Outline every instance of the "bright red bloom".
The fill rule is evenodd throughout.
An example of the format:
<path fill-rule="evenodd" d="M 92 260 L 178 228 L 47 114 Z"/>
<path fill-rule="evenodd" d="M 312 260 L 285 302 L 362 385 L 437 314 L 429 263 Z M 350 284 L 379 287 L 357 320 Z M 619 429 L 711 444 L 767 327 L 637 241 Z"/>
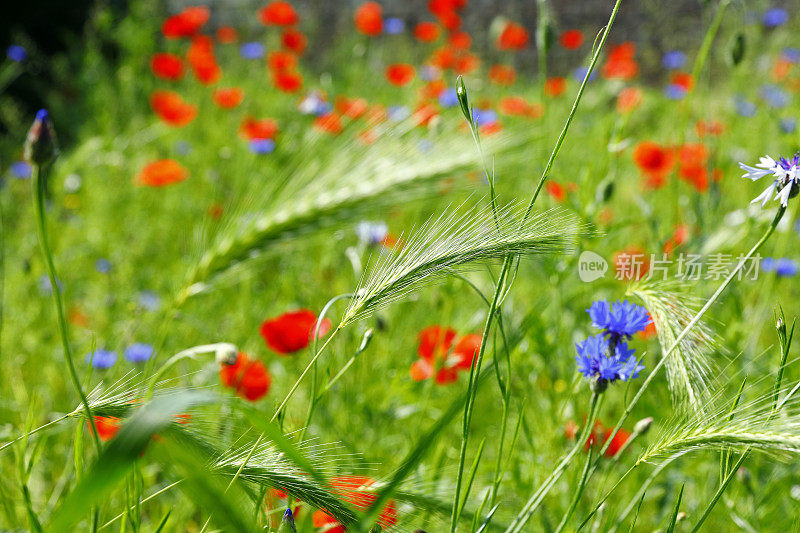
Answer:
<path fill-rule="evenodd" d="M 620 91 L 617 97 L 616 108 L 619 113 L 627 113 L 637 108 L 641 103 L 643 95 L 641 90 L 637 87 L 626 87 Z"/>
<path fill-rule="evenodd" d="M 671 73 L 670 78 L 670 83 L 679 87 L 683 89 L 688 92 L 691 91 L 694 86 L 694 79 L 692 75 L 688 73 L 676 71 Z"/>
<path fill-rule="evenodd" d="M 490 81 L 496 85 L 507 86 L 512 85 L 516 79 L 516 71 L 512 66 L 508 65 L 497 64 L 491 66 L 488 73 Z"/>
<path fill-rule="evenodd" d="M 242 101 L 244 97 L 244 91 L 236 86 L 231 88 L 219 88 L 215 90 L 212 97 L 215 104 L 224 109 L 232 109 L 238 106 Z"/>
<path fill-rule="evenodd" d="M 421 42 L 432 42 L 439 39 L 441 32 L 440 28 L 436 23 L 425 21 L 417 24 L 414 29 L 414 37 Z"/>
<path fill-rule="evenodd" d="M 543 112 L 543 108 L 539 103 L 529 104 L 522 96 L 509 96 L 501 99 L 498 103 L 498 110 L 502 113 L 507 115 L 524 116 L 531 118 L 538 118 L 542 116 Z"/>
<path fill-rule="evenodd" d="M 482 337 L 476 334 L 469 334 L 464 336 L 453 346 L 456 339 L 456 333 L 454 329 L 435 325 L 424 329 L 419 333 L 417 353 L 420 359 L 413 363 L 410 369 L 412 379 L 420 381 L 430 378 L 436 373 L 436 383 L 442 385 L 457 381 L 458 370 L 469 370 L 473 360 L 480 347 Z"/>
<path fill-rule="evenodd" d="M 418 334 L 418 346 L 417 353 L 423 359 L 432 362 L 438 359 L 445 357 L 451 348 L 456 336 L 456 331 L 452 328 L 445 328 L 435 324 L 424 329 Z"/>
<path fill-rule="evenodd" d="M 368 36 L 376 36 L 382 33 L 383 27 L 382 7 L 376 2 L 372 1 L 368 1 L 359 6 L 356 10 L 354 16 L 355 25 L 358 32 Z"/>
<path fill-rule="evenodd" d="M 410 376 L 416 381 L 423 381 L 428 379 L 433 376 L 435 371 L 435 382 L 439 385 L 446 385 L 457 381 L 458 377 L 458 372 L 456 367 L 441 367 L 436 371 L 433 364 L 423 359 L 419 359 L 412 364 L 410 371 Z"/>
<path fill-rule="evenodd" d="M 450 12 L 453 12 L 464 7 L 467 2 L 461 2 L 458 0 L 429 0 L 428 5 L 428 9 L 434 16 L 440 17 L 445 15 Z"/>
<path fill-rule="evenodd" d="M 212 84 L 217 82 L 221 76 L 221 70 L 216 61 L 213 50 L 213 42 L 209 36 L 200 35 L 193 38 L 192 43 L 187 53 L 187 59 L 192 68 L 195 77 L 202 83 L 206 85 Z"/>
<path fill-rule="evenodd" d="M 653 338 L 657 335 L 657 330 L 654 322 L 651 320 L 645 328 L 646 329 L 638 334 L 643 339 L 647 340 Z"/>
<path fill-rule="evenodd" d="M 121 427 L 121 421 L 118 417 L 94 416 L 93 419 L 96 430 L 101 441 L 105 442 L 113 438 Z M 92 431 L 88 419 L 87 422 L 87 427 L 89 431 Z"/>
<path fill-rule="evenodd" d="M 173 81 L 180 80 L 184 75 L 184 71 L 183 62 L 180 57 L 170 53 L 157 53 L 152 56 L 150 64 L 152 71 L 157 78 Z"/>
<path fill-rule="evenodd" d="M 499 50 L 507 50 L 518 51 L 523 49 L 528 43 L 530 37 L 528 31 L 518 23 L 508 22 L 497 39 L 496 46 Z"/>
<path fill-rule="evenodd" d="M 283 47 L 295 53 L 295 54 L 300 55 L 305 51 L 308 41 L 306 36 L 298 30 L 291 28 L 286 28 L 281 35 L 281 40 Z"/>
<path fill-rule="evenodd" d="M 624 429 L 620 428 L 614 436 L 609 445 L 609 446 L 604 454 L 605 457 L 614 457 L 620 450 L 630 437 L 630 433 Z M 614 429 L 609 429 L 604 433 L 603 444 L 605 445 Z"/>
<path fill-rule="evenodd" d="M 447 31 L 451 32 L 455 32 L 459 30 L 462 25 L 462 20 L 460 16 L 454 11 L 447 11 L 437 18 L 440 23 Z"/>
<path fill-rule="evenodd" d="M 187 125 L 193 121 L 197 114 L 197 110 L 195 106 L 185 102 L 179 94 L 172 91 L 158 90 L 153 92 L 150 99 L 151 107 L 161 120 L 174 127 L 182 127 Z"/>
<path fill-rule="evenodd" d="M 357 119 L 364 115 L 368 111 L 369 106 L 366 100 L 362 98 L 350 99 L 342 95 L 336 97 L 335 102 L 335 109 L 341 114 L 353 120 Z"/>
<path fill-rule="evenodd" d="M 419 95 L 421 99 L 434 99 L 438 98 L 441 93 L 447 89 L 447 85 L 445 81 L 441 79 L 437 79 L 427 82 L 419 91 Z"/>
<path fill-rule="evenodd" d="M 327 113 L 329 114 L 322 115 L 315 118 L 313 126 L 316 130 L 335 135 L 337 135 L 342 132 L 343 128 L 340 116 L 336 113 Z"/>
<path fill-rule="evenodd" d="M 684 167 L 697 167 L 706 165 L 709 157 L 709 153 L 707 147 L 701 143 L 691 143 L 681 146 L 678 153 L 680 165 Z"/>
<path fill-rule="evenodd" d="M 415 69 L 412 65 L 404 63 L 398 63 L 387 66 L 385 74 L 388 81 L 394 85 L 400 87 L 408 85 L 414 78 L 416 73 Z"/>
<path fill-rule="evenodd" d="M 566 49 L 573 50 L 581 47 L 584 41 L 584 35 L 580 30 L 574 29 L 563 31 L 559 37 L 559 44 Z"/>
<path fill-rule="evenodd" d="M 557 97 L 564 93 L 566 89 L 566 79 L 562 77 L 551 77 L 546 80 L 544 86 L 544 94 L 549 97 Z"/>
<path fill-rule="evenodd" d="M 464 50 L 468 49 L 471 45 L 472 41 L 471 36 L 467 32 L 463 31 L 459 31 L 451 34 L 448 39 L 448 43 L 454 48 Z"/>
<path fill-rule="evenodd" d="M 218 41 L 223 44 L 230 44 L 235 42 L 239 39 L 239 35 L 237 31 L 233 28 L 229 26 L 222 26 L 217 30 L 216 35 Z"/>
<path fill-rule="evenodd" d="M 565 188 L 560 184 L 556 182 L 552 181 L 548 181 L 546 185 L 546 191 L 554 200 L 558 202 L 562 202 L 566 200 L 567 193 Z"/>
<path fill-rule="evenodd" d="M 366 511 L 377 498 L 375 491 L 370 488 L 374 483 L 372 479 L 361 476 L 340 476 L 333 479 L 331 484 L 335 493 L 346 502 L 361 511 Z M 315 528 L 325 528 L 326 533 L 343 533 L 347 530 L 323 510 L 316 510 L 312 516 L 312 521 Z M 383 529 L 387 529 L 397 524 L 397 509 L 394 500 L 389 500 L 381 511 L 377 521 Z"/>
<path fill-rule="evenodd" d="M 270 118 L 259 120 L 247 115 L 243 120 L 239 128 L 239 134 L 248 140 L 259 140 L 272 139 L 278 131 L 278 125 L 274 120 Z"/>
<path fill-rule="evenodd" d="M 188 171 L 176 161 L 172 159 L 165 159 L 152 162 L 144 166 L 140 172 L 134 179 L 134 184 L 155 187 L 160 187 L 169 185 L 183 181 L 188 177 Z"/>
<path fill-rule="evenodd" d="M 453 354 L 456 356 L 457 360 L 455 368 L 468 370 L 471 368 L 474 357 L 478 352 L 481 346 L 482 336 L 477 334 L 467 334 L 458 341 L 453 349 Z"/>
<path fill-rule="evenodd" d="M 297 71 L 274 71 L 272 75 L 272 81 L 274 86 L 281 91 L 288 93 L 293 93 L 299 91 L 303 85 L 303 78 Z"/>
<path fill-rule="evenodd" d="M 197 6 L 195 7 L 187 7 L 180 13 L 167 18 L 162 25 L 162 32 L 166 38 L 173 39 L 192 36 L 198 33 L 200 29 L 210 19 L 210 12 L 208 8 L 204 6 Z"/>
<path fill-rule="evenodd" d="M 725 126 L 722 122 L 714 120 L 708 121 L 699 120 L 695 125 L 696 130 L 698 137 L 713 136 L 719 136 L 723 134 L 725 130 Z"/>
<path fill-rule="evenodd" d="M 638 73 L 638 64 L 634 58 L 635 52 L 635 45 L 631 42 L 627 42 L 613 48 L 610 52 L 607 60 L 603 67 L 602 72 L 603 76 L 610 79 L 617 79 L 628 80 L 634 78 Z"/>
<path fill-rule="evenodd" d="M 480 60 L 477 55 L 469 53 L 459 53 L 456 58 L 456 63 L 453 69 L 456 74 L 468 74 L 476 70 L 480 64 Z"/>
<path fill-rule="evenodd" d="M 275 72 L 293 70 L 297 67 L 297 58 L 293 53 L 276 50 L 269 52 L 267 62 L 270 69 Z"/>
<path fill-rule="evenodd" d="M 663 185 L 665 177 L 673 168 L 675 161 L 674 152 L 668 148 L 663 147 L 652 141 L 643 141 L 636 146 L 633 152 L 633 160 L 647 180 L 647 185 L 653 188 L 657 188 Z"/>
<path fill-rule="evenodd" d="M 260 22 L 266 26 L 291 26 L 295 25 L 299 22 L 299 18 L 293 7 L 289 2 L 281 0 L 272 0 L 265 7 L 260 10 L 258 14 Z"/>
<path fill-rule="evenodd" d="M 708 169 L 704 166 L 681 166 L 679 169 L 679 176 L 685 181 L 691 184 L 700 192 L 707 192 L 709 185 L 709 178 Z"/>
<path fill-rule="evenodd" d="M 250 361 L 246 354 L 239 352 L 236 361 L 233 365 L 229 365 L 222 363 L 220 366 L 220 380 L 224 386 L 234 389 L 238 395 L 250 401 L 256 401 L 264 396 L 268 393 L 271 383 L 271 377 L 268 371 L 260 361 L 256 360 Z"/>
<path fill-rule="evenodd" d="M 269 348 L 282 355 L 294 353 L 308 346 L 317 324 L 317 318 L 314 312 L 306 309 L 302 309 L 297 311 L 287 312 L 275 318 L 265 320 L 260 327 L 260 333 Z M 321 337 L 327 334 L 331 327 L 331 321 L 326 318 L 320 323 L 319 336 Z"/>

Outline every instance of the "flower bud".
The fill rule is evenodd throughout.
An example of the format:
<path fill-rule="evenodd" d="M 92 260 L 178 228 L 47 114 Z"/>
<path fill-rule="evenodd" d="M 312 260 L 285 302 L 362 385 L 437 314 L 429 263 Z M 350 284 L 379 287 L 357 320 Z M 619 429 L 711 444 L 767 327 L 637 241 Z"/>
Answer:
<path fill-rule="evenodd" d="M 647 417 L 637 422 L 634 428 L 634 433 L 638 435 L 642 435 L 646 434 L 649 430 L 654 420 L 653 417 Z"/>
<path fill-rule="evenodd" d="M 374 332 L 372 328 L 368 328 L 365 332 L 362 338 L 362 341 L 356 353 L 359 354 L 366 350 L 372 339 Z"/>
<path fill-rule="evenodd" d="M 237 348 L 233 344 L 227 343 L 220 343 L 217 347 L 215 353 L 215 359 L 218 364 L 233 365 L 237 362 Z"/>
<path fill-rule="evenodd" d="M 591 379 L 590 384 L 590 388 L 593 392 L 598 394 L 603 392 L 607 389 L 608 385 L 608 380 L 601 378 L 596 377 Z"/>
<path fill-rule="evenodd" d="M 473 115 L 470 106 L 468 93 L 462 76 L 459 76 L 457 82 L 457 87 L 456 89 L 457 97 L 461 110 L 467 120 L 471 125 L 473 122 Z"/>
<path fill-rule="evenodd" d="M 296 527 L 292 512 L 290 508 L 287 508 L 283 515 L 278 531 L 278 533 L 297 533 Z"/>
<path fill-rule="evenodd" d="M 24 148 L 24 156 L 25 160 L 32 164 L 42 166 L 52 162 L 58 156 L 58 147 L 54 129 L 48 113 L 44 108 L 37 112 L 35 119 L 28 132 Z"/>

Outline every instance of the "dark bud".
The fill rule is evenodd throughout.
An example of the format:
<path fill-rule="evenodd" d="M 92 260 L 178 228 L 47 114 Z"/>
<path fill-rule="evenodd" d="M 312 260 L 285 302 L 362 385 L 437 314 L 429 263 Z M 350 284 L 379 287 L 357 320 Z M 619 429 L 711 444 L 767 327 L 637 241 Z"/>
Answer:
<path fill-rule="evenodd" d="M 44 108 L 37 112 L 35 119 L 28 132 L 24 148 L 24 156 L 25 160 L 32 164 L 43 166 L 52 162 L 58 156 L 58 147 L 54 128 L 48 113 Z"/>
<path fill-rule="evenodd" d="M 278 530 L 278 533 L 297 533 L 296 527 L 292 512 L 290 508 L 287 508 L 285 511 Z"/>
<path fill-rule="evenodd" d="M 537 47 L 541 49 L 546 55 L 552 47 L 555 40 L 555 34 L 552 25 L 548 19 L 545 16 L 537 28 L 536 39 Z"/>
<path fill-rule="evenodd" d="M 590 383 L 590 387 L 593 392 L 598 394 L 603 392 L 607 389 L 608 385 L 608 381 L 605 379 L 596 377 L 591 379 Z"/>
<path fill-rule="evenodd" d="M 743 60 L 746 50 L 746 39 L 743 32 L 738 32 L 732 39 L 730 42 L 728 52 L 728 59 L 732 67 L 738 66 Z"/>
<path fill-rule="evenodd" d="M 609 178 L 606 178 L 598 184 L 595 194 L 595 198 L 596 202 L 602 204 L 608 202 L 612 197 L 614 193 L 615 187 L 613 179 Z"/>

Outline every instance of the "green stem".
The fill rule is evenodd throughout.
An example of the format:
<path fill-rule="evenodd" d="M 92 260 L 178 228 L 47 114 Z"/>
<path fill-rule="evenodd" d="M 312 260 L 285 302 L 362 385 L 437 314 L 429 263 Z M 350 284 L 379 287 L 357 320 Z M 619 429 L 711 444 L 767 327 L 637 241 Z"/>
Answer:
<path fill-rule="evenodd" d="M 570 505 L 567 511 L 563 516 L 561 521 L 558 526 L 556 533 L 561 533 L 574 512 L 576 508 L 587 482 L 588 474 L 590 469 L 592 457 L 591 449 L 590 447 L 590 452 L 587 457 L 580 481 L 574 493 L 574 495 Z"/>
<path fill-rule="evenodd" d="M 48 237 L 45 208 L 45 187 L 47 175 L 46 169 L 34 164 L 32 168 L 32 182 L 34 203 L 40 247 L 44 256 L 48 275 L 50 281 L 56 309 L 61 341 L 71 380 L 79 396 L 91 428 L 95 445 L 99 452 L 101 446 L 100 439 L 94 421 L 91 408 L 82 387 L 75 367 L 71 350 L 69 345 L 67 321 L 65 317 L 62 294 L 57 279 L 57 274 L 48 241 Z"/>

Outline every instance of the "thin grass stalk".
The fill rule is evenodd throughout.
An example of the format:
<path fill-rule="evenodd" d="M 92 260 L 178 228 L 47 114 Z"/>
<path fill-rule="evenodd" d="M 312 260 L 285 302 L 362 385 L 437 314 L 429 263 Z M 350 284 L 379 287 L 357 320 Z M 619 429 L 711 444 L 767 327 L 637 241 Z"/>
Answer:
<path fill-rule="evenodd" d="M 556 483 L 580 449 L 584 447 L 590 436 L 598 415 L 600 405 L 602 398 L 602 394 L 593 392 L 591 399 L 589 414 L 580 437 L 570 451 L 559 463 L 556 467 L 540 486 L 538 490 L 531 496 L 515 519 L 506 530 L 506 533 L 519 533 L 546 496 L 552 486 Z"/>
<path fill-rule="evenodd" d="M 36 163 L 32 165 L 32 184 L 39 243 L 44 258 L 56 309 L 61 341 L 71 381 L 79 396 L 91 428 L 93 437 L 93 441 L 98 452 L 101 448 L 100 438 L 95 426 L 93 414 L 86 395 L 83 389 L 75 367 L 72 352 L 69 344 L 68 327 L 64 311 L 63 298 L 59 284 L 48 238 L 45 204 L 45 188 L 50 165 L 42 166 Z"/>
<path fill-rule="evenodd" d="M 562 531 L 573 514 L 579 502 L 587 481 L 592 459 L 592 448 L 590 447 L 582 474 L 578 485 L 575 491 L 569 507 L 567 511 L 563 516 L 556 530 L 556 533 L 560 533 Z"/>

